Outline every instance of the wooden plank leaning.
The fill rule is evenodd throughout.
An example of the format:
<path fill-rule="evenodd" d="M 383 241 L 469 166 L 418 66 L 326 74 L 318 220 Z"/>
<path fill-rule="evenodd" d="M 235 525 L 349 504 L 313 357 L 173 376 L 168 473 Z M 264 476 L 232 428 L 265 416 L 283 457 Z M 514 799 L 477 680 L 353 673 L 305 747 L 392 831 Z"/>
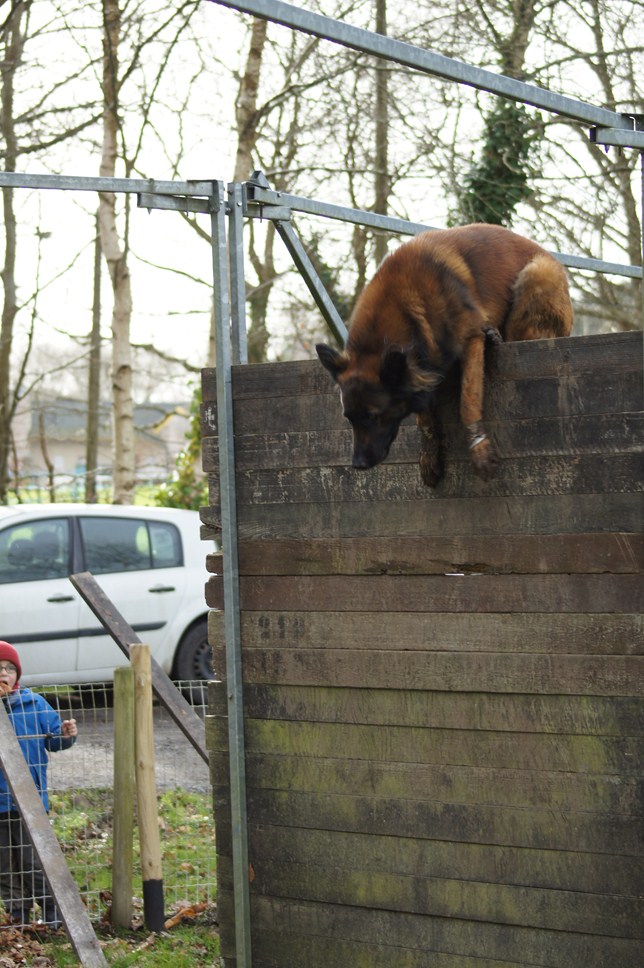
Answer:
<path fill-rule="evenodd" d="M 13 797 L 19 808 L 23 822 L 60 913 L 66 930 L 79 961 L 87 968 L 101 968 L 107 964 L 93 929 L 91 922 L 52 828 L 10 721 L 4 703 L 0 702 L 0 767 L 4 773 Z"/>
<path fill-rule="evenodd" d="M 205 736 L 205 725 L 172 681 L 155 660 L 151 657 L 152 679 L 152 688 L 158 698 L 195 749 L 207 764 L 209 760 Z M 140 639 L 101 588 L 90 572 L 71 574 L 70 580 L 81 596 L 126 656 L 130 659 L 129 648 L 130 644 L 142 644 Z"/>

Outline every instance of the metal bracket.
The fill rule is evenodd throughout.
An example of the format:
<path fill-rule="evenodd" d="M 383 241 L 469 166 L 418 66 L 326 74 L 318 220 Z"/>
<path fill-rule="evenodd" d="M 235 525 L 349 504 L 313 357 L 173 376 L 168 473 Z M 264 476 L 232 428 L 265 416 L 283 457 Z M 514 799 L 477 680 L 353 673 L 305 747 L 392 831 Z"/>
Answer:
<path fill-rule="evenodd" d="M 272 190 L 263 172 L 255 171 L 248 182 L 243 184 L 243 212 L 250 217 L 266 217 L 274 221 L 276 230 L 283 241 L 313 298 L 338 343 L 343 347 L 346 342 L 348 334 L 347 329 L 320 279 L 318 274 L 305 249 L 290 223 L 291 206 L 284 207 L 278 204 L 282 193 Z"/>
<path fill-rule="evenodd" d="M 271 189 L 270 185 L 263 172 L 255 171 L 247 182 L 243 183 L 242 190 L 243 215 L 250 218 L 273 220 L 290 221 L 291 215 L 291 206 L 281 204 L 281 193 Z"/>
<path fill-rule="evenodd" d="M 630 130 L 626 128 L 608 127 L 599 126 L 591 129 L 589 136 L 592 143 L 604 146 L 628 147 L 644 151 L 644 115 L 623 115 L 633 126 Z"/>
<path fill-rule="evenodd" d="M 194 184 L 195 194 L 171 194 L 163 192 L 143 192 L 137 193 L 137 207 L 149 210 L 153 209 L 179 211 L 189 213 L 216 214 L 219 210 L 222 203 L 217 182 L 197 181 L 188 185 Z"/>

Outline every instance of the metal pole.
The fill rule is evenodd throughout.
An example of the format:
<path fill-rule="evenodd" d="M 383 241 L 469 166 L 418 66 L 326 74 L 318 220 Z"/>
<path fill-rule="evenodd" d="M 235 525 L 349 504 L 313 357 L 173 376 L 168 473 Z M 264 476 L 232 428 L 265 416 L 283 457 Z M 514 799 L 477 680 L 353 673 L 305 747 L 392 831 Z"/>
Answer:
<path fill-rule="evenodd" d="M 224 615 L 226 658 L 226 683 L 227 687 L 234 900 L 237 968 L 251 968 L 250 913 L 248 847 L 242 678 L 235 474 L 231 364 L 230 311 L 226 238 L 226 219 L 223 182 L 217 180 L 212 187 L 211 233 L 215 324 L 218 439 L 219 444 L 220 498 L 224 576 Z"/>
<path fill-rule="evenodd" d="M 368 54 L 387 59 L 420 72 L 451 80 L 513 100 L 525 103 L 585 123 L 627 130 L 634 138 L 632 118 L 561 95 L 507 76 L 472 66 L 464 62 L 421 48 L 303 9 L 298 6 L 278 0 L 210 0 L 217 4 L 259 17 Z"/>
<path fill-rule="evenodd" d="M 232 325 L 232 351 L 234 364 L 247 364 L 247 338 L 245 305 L 246 299 L 244 262 L 243 217 L 243 191 L 241 183 L 230 183 L 228 187 L 229 217 L 229 257 Z"/>

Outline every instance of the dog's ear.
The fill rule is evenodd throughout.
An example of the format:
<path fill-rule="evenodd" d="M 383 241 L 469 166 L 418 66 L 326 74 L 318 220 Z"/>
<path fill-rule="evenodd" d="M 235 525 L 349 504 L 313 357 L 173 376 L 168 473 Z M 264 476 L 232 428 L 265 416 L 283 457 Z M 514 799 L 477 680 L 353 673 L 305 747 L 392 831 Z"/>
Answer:
<path fill-rule="evenodd" d="M 407 353 L 400 349 L 393 347 L 388 347 L 383 356 L 380 371 L 380 379 L 383 385 L 388 389 L 392 391 L 401 389 L 408 377 L 408 368 Z"/>
<path fill-rule="evenodd" d="M 315 348 L 318 356 L 322 364 L 336 381 L 339 375 L 346 369 L 348 362 L 346 356 L 335 349 L 325 344 L 317 344 Z"/>

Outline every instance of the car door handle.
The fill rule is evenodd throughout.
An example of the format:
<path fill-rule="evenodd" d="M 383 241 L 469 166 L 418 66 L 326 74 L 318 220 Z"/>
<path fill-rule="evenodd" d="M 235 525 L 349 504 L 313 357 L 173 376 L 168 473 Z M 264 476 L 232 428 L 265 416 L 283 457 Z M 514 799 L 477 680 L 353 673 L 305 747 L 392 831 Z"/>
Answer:
<path fill-rule="evenodd" d="M 48 598 L 47 601 L 53 603 L 61 603 L 74 601 L 74 596 L 70 595 L 66 595 L 62 593 L 57 594 Z"/>
<path fill-rule="evenodd" d="M 157 594 L 160 593 L 173 592 L 177 590 L 174 586 L 156 585 L 149 588 L 149 592 Z"/>

